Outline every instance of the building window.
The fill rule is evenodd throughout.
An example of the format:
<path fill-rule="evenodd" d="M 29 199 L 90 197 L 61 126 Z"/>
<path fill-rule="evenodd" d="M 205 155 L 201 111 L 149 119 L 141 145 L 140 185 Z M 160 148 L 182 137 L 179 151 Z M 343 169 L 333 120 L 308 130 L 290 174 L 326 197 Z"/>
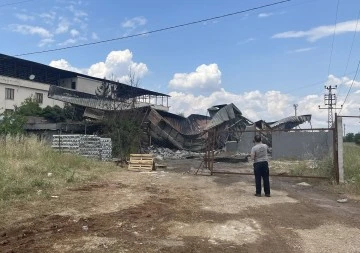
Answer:
<path fill-rule="evenodd" d="M 14 100 L 14 89 L 9 88 L 5 88 L 5 99 L 8 100 Z"/>
<path fill-rule="evenodd" d="M 42 104 L 43 102 L 43 93 L 35 93 L 35 99 L 37 103 Z"/>
<path fill-rule="evenodd" d="M 5 114 L 12 114 L 14 111 L 14 109 L 5 109 Z"/>
<path fill-rule="evenodd" d="M 71 84 L 71 89 L 74 89 L 75 91 L 76 87 L 76 81 L 72 81 Z"/>

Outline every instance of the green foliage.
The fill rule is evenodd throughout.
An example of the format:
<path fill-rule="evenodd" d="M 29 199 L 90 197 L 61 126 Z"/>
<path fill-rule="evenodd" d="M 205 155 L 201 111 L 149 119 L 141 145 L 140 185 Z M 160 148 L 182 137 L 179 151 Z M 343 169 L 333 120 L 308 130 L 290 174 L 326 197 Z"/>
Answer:
<path fill-rule="evenodd" d="M 19 107 L 15 107 L 15 113 L 20 115 L 27 116 L 41 116 L 42 112 L 42 109 L 39 104 L 33 97 L 29 97 L 24 100 Z"/>
<path fill-rule="evenodd" d="M 0 145 L 7 148 L 0 149 L 0 207 L 8 201 L 22 199 L 30 199 L 36 197 L 45 198 L 50 195 L 53 191 L 59 188 L 76 183 L 86 182 L 95 178 L 100 177 L 110 171 L 117 169 L 115 165 L 110 163 L 101 162 L 70 154 L 66 154 L 55 151 L 45 143 L 38 141 L 37 137 L 9 136 L 0 139 Z"/>
<path fill-rule="evenodd" d="M 345 179 L 349 184 L 349 190 L 355 193 L 360 193 L 360 146 L 356 145 L 353 143 L 345 143 L 344 146 L 344 169 Z"/>
<path fill-rule="evenodd" d="M 112 139 L 113 151 L 113 156 L 122 157 L 128 157 L 132 153 L 138 153 L 139 149 L 140 140 L 142 132 L 140 127 L 141 123 L 134 117 L 130 115 L 125 116 L 118 113 L 116 113 L 109 117 L 104 123 L 105 128 L 104 131 L 108 137 Z"/>
<path fill-rule="evenodd" d="M 354 140 L 354 133 L 347 133 L 345 137 L 344 138 L 344 142 L 353 142 Z"/>
<path fill-rule="evenodd" d="M 56 105 L 52 107 L 48 106 L 46 107 L 42 110 L 41 116 L 45 117 L 46 119 L 51 121 L 54 122 L 61 122 L 65 121 L 66 117 L 65 118 L 64 110 L 58 106 Z"/>
<path fill-rule="evenodd" d="M 73 106 L 70 104 L 65 104 L 64 108 L 61 110 L 63 110 L 63 114 L 66 120 L 67 119 L 73 120 L 75 121 L 79 121 L 83 120 L 83 118 L 84 108 L 77 107 Z"/>
<path fill-rule="evenodd" d="M 360 145 L 360 133 L 358 133 L 354 135 L 354 142 L 358 145 Z"/>
<path fill-rule="evenodd" d="M 0 135 L 16 135 L 24 132 L 24 126 L 26 122 L 26 118 L 22 115 L 19 114 L 15 112 L 5 112 L 5 113 L 0 116 L 2 116 L 2 120 L 0 122 Z"/>

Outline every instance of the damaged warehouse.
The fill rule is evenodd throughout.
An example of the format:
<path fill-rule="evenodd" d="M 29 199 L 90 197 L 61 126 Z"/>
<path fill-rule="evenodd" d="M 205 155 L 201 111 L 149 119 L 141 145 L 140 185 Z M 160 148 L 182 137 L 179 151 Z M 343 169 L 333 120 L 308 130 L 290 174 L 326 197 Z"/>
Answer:
<path fill-rule="evenodd" d="M 272 145 L 272 132 L 278 130 L 290 130 L 303 123 L 311 121 L 311 115 L 293 116 L 274 122 L 266 122 L 262 120 L 253 122 L 242 115 L 241 111 L 233 104 L 228 104 L 216 105 L 208 109 L 208 116 L 195 114 L 185 117 L 154 107 L 148 103 L 139 103 L 142 96 L 148 96 L 148 101 L 155 100 L 149 96 L 167 96 L 163 94 L 129 86 L 126 91 L 122 84 L 122 92 L 117 92 L 115 98 L 102 98 L 89 94 L 83 94 L 77 91 L 73 91 L 62 87 L 52 86 L 49 91 L 49 97 L 68 103 L 86 108 L 84 111 L 84 116 L 100 124 L 102 119 L 115 118 L 132 118 L 139 128 L 141 135 L 139 138 L 138 152 L 144 151 L 147 147 L 151 145 L 195 152 L 202 152 L 206 150 L 207 141 L 209 138 L 209 132 L 215 130 L 216 134 L 214 137 L 213 149 L 220 149 L 224 148 L 229 151 L 233 151 L 246 153 L 251 148 L 253 135 L 257 132 L 261 134 L 265 142 L 271 147 Z"/>
<path fill-rule="evenodd" d="M 290 152 L 289 143 L 277 144 L 278 139 L 289 140 L 290 136 L 284 138 L 275 136 L 274 131 L 289 131 L 303 123 L 311 121 L 311 115 L 293 116 L 273 122 L 266 122 L 262 120 L 254 122 L 246 118 L 238 108 L 232 103 L 212 106 L 206 115 L 193 114 L 187 117 L 170 113 L 168 103 L 169 95 L 113 81 L 64 70 L 18 58 L 2 55 L 4 59 L 0 65 L 3 82 L 17 87 L 16 98 L 27 97 L 34 92 L 44 91 L 43 105 L 62 105 L 71 104 L 83 116 L 81 121 L 69 120 L 65 122 L 49 122 L 43 119 L 32 118 L 25 127 L 26 130 L 36 133 L 45 132 L 49 134 L 67 133 L 80 134 L 98 134 L 109 138 L 109 123 L 115 123 L 115 119 L 120 120 L 128 119 L 132 126 L 124 127 L 121 137 L 127 139 L 130 134 L 136 144 L 131 148 L 131 152 L 141 152 L 151 145 L 195 152 L 202 152 L 209 149 L 223 149 L 234 152 L 248 153 L 252 145 L 252 139 L 255 133 L 260 133 L 263 137 L 264 142 L 277 150 L 274 154 L 287 154 L 291 156 L 298 156 L 294 150 Z M 294 137 L 299 145 L 308 146 L 317 135 L 322 135 L 313 132 L 311 137 L 305 137 L 311 133 L 304 132 L 301 138 Z M 321 140 L 318 142 L 328 146 L 324 150 L 331 148 L 330 141 Z M 113 154 L 117 156 L 119 153 L 115 145 Z M 97 93 L 98 87 L 104 87 L 101 94 Z M 111 127 L 120 127 L 117 122 Z M 326 133 L 327 138 L 331 138 L 331 133 Z M 313 148 L 307 146 L 307 151 Z M 17 100 L 13 102 L 21 103 Z M 127 135 L 125 131 L 130 131 Z"/>

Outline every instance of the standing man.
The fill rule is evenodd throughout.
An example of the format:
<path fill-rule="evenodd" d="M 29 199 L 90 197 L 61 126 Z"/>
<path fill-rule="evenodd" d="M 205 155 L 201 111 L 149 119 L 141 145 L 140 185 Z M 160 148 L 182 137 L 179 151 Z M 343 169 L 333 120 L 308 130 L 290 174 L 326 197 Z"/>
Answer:
<path fill-rule="evenodd" d="M 270 187 L 269 176 L 268 157 L 267 153 L 268 149 L 267 145 L 262 143 L 261 136 L 257 134 L 254 138 L 255 145 L 252 147 L 251 152 L 251 157 L 254 162 L 253 167 L 254 167 L 254 171 L 256 187 L 256 192 L 255 196 L 260 197 L 261 197 L 261 177 L 263 180 L 265 196 L 270 198 Z"/>

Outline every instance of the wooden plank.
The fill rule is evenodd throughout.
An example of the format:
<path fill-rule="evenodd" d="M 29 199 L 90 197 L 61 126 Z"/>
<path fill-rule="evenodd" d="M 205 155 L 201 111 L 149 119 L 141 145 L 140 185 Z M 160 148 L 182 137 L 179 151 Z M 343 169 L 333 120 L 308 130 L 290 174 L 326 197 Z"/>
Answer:
<path fill-rule="evenodd" d="M 149 157 L 153 158 L 153 155 L 151 154 L 130 154 L 130 158 L 133 157 L 143 157 L 141 158 Z"/>
<path fill-rule="evenodd" d="M 154 169 L 155 169 L 153 155 L 149 154 L 130 154 L 130 159 L 129 163 L 128 170 L 137 171 L 145 171 L 143 170 L 150 171 Z"/>

